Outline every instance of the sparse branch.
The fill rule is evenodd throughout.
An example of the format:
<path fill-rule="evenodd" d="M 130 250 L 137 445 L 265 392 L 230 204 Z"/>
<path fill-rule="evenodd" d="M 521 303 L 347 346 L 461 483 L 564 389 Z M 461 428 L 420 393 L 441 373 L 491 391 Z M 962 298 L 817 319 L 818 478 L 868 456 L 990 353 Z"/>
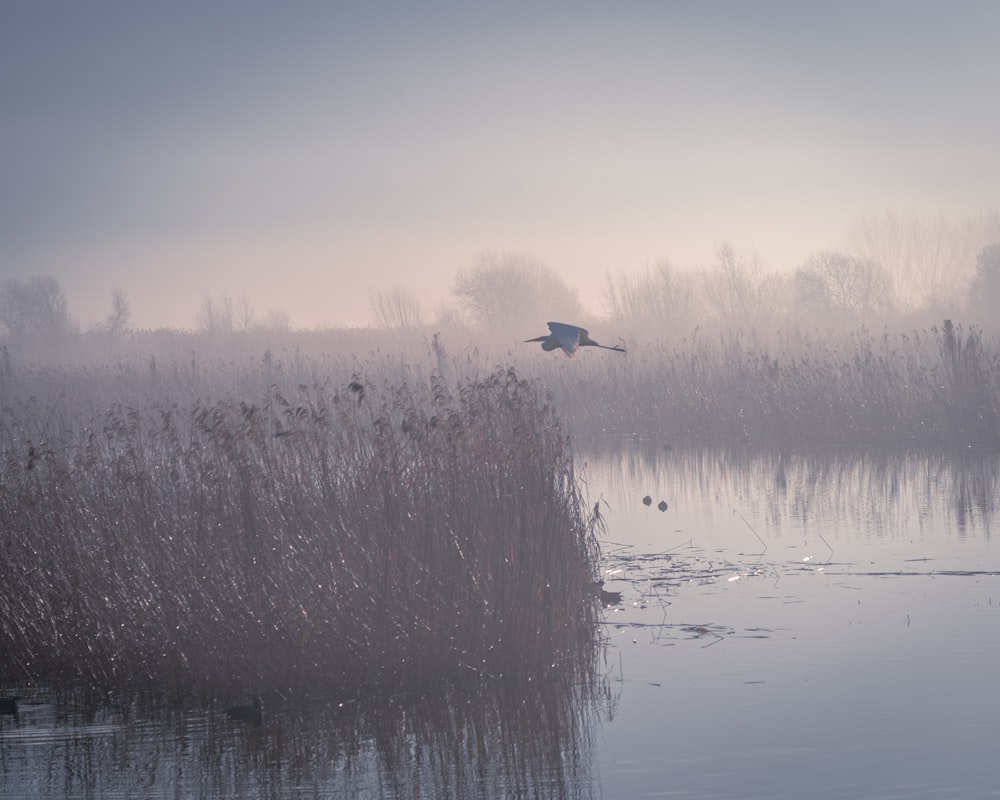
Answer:
<path fill-rule="evenodd" d="M 23 282 L 16 279 L 7 280 L 0 289 L 0 321 L 12 340 L 51 339 L 72 332 L 75 326 L 69 315 L 67 302 L 61 286 L 53 277 L 35 277 Z"/>
<path fill-rule="evenodd" d="M 376 325 L 389 330 L 404 331 L 419 327 L 422 323 L 422 313 L 419 301 L 413 291 L 401 286 L 397 286 L 385 291 L 372 291 L 369 298 Z"/>
<path fill-rule="evenodd" d="M 113 337 L 119 337 L 126 331 L 130 323 L 131 315 L 130 307 L 125 292 L 121 289 L 113 289 L 111 295 L 111 309 L 105 323 L 106 330 Z"/>
<path fill-rule="evenodd" d="M 490 253 L 479 254 L 472 265 L 457 274 L 454 291 L 465 314 L 478 325 L 495 330 L 510 330 L 543 320 L 575 319 L 582 311 L 578 296 L 553 269 L 527 254 L 512 252 Z"/>

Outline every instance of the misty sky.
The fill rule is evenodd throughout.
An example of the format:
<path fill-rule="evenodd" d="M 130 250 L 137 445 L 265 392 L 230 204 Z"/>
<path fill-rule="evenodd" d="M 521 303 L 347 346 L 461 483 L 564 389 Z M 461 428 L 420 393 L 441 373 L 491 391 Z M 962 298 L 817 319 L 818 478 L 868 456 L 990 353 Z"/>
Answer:
<path fill-rule="evenodd" d="M 84 326 L 107 315 L 112 288 L 126 290 L 136 327 L 192 327 L 205 293 L 247 296 L 259 314 L 283 309 L 297 326 L 366 324 L 371 318 L 368 290 L 402 285 L 417 291 L 429 317 L 450 294 L 455 273 L 483 250 L 528 251 L 557 270 L 596 312 L 607 271 L 634 272 L 665 258 L 678 267 L 708 266 L 721 240 L 755 251 L 770 268 L 790 270 L 815 250 L 837 246 L 854 217 L 891 208 L 963 213 L 1000 205 L 999 1 L 891 2 L 552 2 L 548 3 L 134 2 L 6 0 L 0 4 L 0 278 L 53 274 L 67 291 L 71 312 Z"/>

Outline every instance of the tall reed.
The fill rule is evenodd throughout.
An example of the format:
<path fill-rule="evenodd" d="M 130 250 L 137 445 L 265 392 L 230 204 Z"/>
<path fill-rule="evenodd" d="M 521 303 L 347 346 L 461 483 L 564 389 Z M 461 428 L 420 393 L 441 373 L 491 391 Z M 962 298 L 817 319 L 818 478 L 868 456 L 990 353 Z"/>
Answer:
<path fill-rule="evenodd" d="M 0 679 L 6 682 L 83 683 L 99 687 L 144 686 L 213 691 L 239 686 L 256 691 L 410 686 L 505 674 L 538 674 L 566 668 L 593 649 L 595 604 L 588 592 L 594 569 L 596 517 L 589 517 L 577 486 L 565 435 L 547 397 L 508 368 L 472 380 L 449 382 L 437 374 L 416 383 L 386 377 L 377 364 L 346 382 L 267 383 L 257 396 L 201 399 L 194 381 L 177 380 L 152 389 L 163 367 L 119 378 L 125 402 L 101 406 L 99 387 L 73 392 L 95 378 L 66 372 L 47 378 L 51 394 L 5 395 L 0 453 L 0 544 L 5 560 L 0 588 Z"/>
<path fill-rule="evenodd" d="M 657 341 L 630 343 L 626 358 L 545 362 L 539 359 L 521 367 L 522 373 L 543 376 L 564 420 L 575 435 L 594 433 L 649 437 L 668 443 L 745 444 L 767 447 L 838 448 L 935 448 L 1000 450 L 1000 340 L 947 321 L 939 328 L 903 334 L 875 335 L 865 330 L 828 336 L 807 336 L 797 332 L 769 340 L 733 331 L 710 340 L 696 335 L 671 345 Z"/>

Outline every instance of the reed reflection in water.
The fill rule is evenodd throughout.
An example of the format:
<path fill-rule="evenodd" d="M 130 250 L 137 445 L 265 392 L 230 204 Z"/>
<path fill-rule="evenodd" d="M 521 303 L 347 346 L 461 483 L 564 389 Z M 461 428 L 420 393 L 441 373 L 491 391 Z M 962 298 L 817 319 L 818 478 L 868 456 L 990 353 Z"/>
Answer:
<path fill-rule="evenodd" d="M 263 725 L 256 727 L 229 720 L 222 704 L 181 709 L 142 702 L 93 706 L 78 698 L 28 697 L 19 716 L 0 721 L 0 796 L 10 798 L 99 797 L 270 798 L 331 797 L 372 798 L 493 798 L 497 797 L 594 798 L 595 729 L 600 709 L 611 701 L 607 682 L 550 680 L 485 683 L 475 689 L 452 690 L 435 694 L 401 694 L 376 703 L 319 698 L 274 709 L 265 704 Z"/>
<path fill-rule="evenodd" d="M 1000 735 L 994 669 L 1000 654 L 1000 552 L 991 537 L 1000 495 L 1000 458 L 935 454 L 828 454 L 821 457 L 766 451 L 670 451 L 642 444 L 580 450 L 576 458 L 593 503 L 599 499 L 607 524 L 603 545 L 606 592 L 622 595 L 605 614 L 594 662 L 567 679 L 513 683 L 492 681 L 471 689 L 399 695 L 377 702 L 328 697 L 281 706 L 266 696 L 260 728 L 227 718 L 229 702 L 178 710 L 138 703 L 96 706 L 96 711 L 19 687 L 8 688 L 23 697 L 17 717 L 0 716 L 0 797 L 212 797 L 575 798 L 660 796 L 666 791 L 688 798 L 990 797 L 996 793 L 995 742 Z"/>
<path fill-rule="evenodd" d="M 580 451 L 577 458 L 590 493 L 601 497 L 609 535 L 602 543 L 606 589 L 622 593 L 622 602 L 607 613 L 608 659 L 621 693 L 614 718 L 603 728 L 601 780 L 627 797 L 658 796 L 666 786 L 676 797 L 767 799 L 886 797 L 995 797 L 998 784 L 993 750 L 1000 732 L 995 673 L 1000 651 L 1000 551 L 992 536 L 1000 494 L 1000 458 L 962 454 L 844 453 L 812 455 L 755 450 L 668 450 L 639 443 Z M 670 509 L 661 514 L 646 498 L 667 500 Z"/>
<path fill-rule="evenodd" d="M 842 527 L 876 537 L 893 537 L 926 525 L 946 526 L 958 536 L 991 535 L 1000 498 L 1000 455 L 976 453 L 850 452 L 797 453 L 756 449 L 674 449 L 649 441 L 630 443 L 589 441 L 579 461 L 593 463 L 602 485 L 611 488 L 615 501 L 633 508 L 648 491 L 706 512 L 724 505 L 768 527 L 778 537 L 783 529 L 811 525 L 829 525 L 827 532 L 835 534 Z"/>

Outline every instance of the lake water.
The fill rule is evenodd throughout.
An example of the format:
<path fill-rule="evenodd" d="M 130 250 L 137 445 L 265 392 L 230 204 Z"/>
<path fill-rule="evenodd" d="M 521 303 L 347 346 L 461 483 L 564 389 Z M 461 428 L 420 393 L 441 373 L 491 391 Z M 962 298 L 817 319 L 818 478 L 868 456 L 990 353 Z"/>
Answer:
<path fill-rule="evenodd" d="M 921 798 L 1000 797 L 1000 692 L 1000 554 L 992 536 L 1000 489 L 1000 461 L 995 458 L 921 455 L 807 458 L 769 453 L 680 452 L 631 444 L 582 452 L 577 460 L 591 503 L 599 502 L 608 527 L 602 547 L 606 590 L 621 592 L 621 602 L 606 610 L 600 680 L 593 686 L 486 686 L 475 692 L 401 695 L 372 708 L 342 697 L 319 697 L 267 711 L 261 728 L 233 723 L 214 705 L 177 709 L 170 704 L 29 694 L 17 716 L 0 715 L 0 797 L 166 797 Z"/>
<path fill-rule="evenodd" d="M 835 798 L 1000 797 L 1000 764 L 994 756 L 1000 733 L 1000 694 L 996 688 L 1000 653 L 1000 553 L 992 537 L 1000 476 L 997 459 L 936 457 L 849 457 L 817 459 L 711 453 L 689 455 L 625 450 L 589 460 L 590 491 L 602 487 L 609 504 L 606 570 L 625 583 L 605 586 L 623 591 L 623 606 L 608 615 L 611 664 L 619 669 L 620 699 L 615 719 L 605 725 L 599 754 L 604 797 L 767 798 Z M 655 507 L 662 497 L 670 506 L 662 513 Z M 647 508 L 639 499 L 648 494 L 654 502 Z"/>

